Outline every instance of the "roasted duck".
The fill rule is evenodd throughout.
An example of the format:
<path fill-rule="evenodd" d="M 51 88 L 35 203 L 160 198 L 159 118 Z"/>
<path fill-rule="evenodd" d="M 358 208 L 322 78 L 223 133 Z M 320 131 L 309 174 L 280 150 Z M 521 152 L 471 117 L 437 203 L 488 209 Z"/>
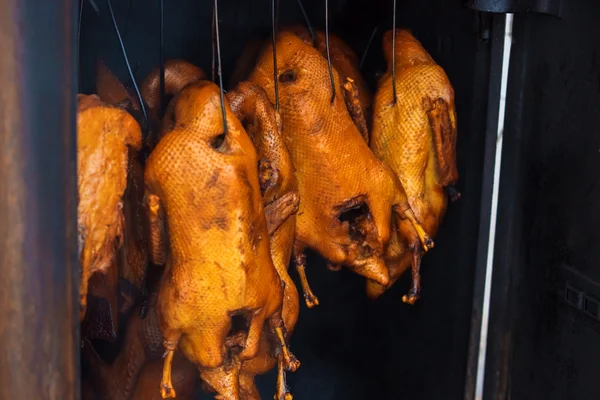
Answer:
<path fill-rule="evenodd" d="M 428 245 L 430 241 L 416 220 L 409 206 L 403 189 L 395 174 L 373 155 L 351 118 L 341 93 L 339 74 L 334 69 L 335 95 L 333 100 L 327 61 L 319 52 L 294 34 L 283 32 L 276 41 L 279 89 L 284 139 L 290 151 L 297 174 L 300 197 L 300 204 L 297 218 L 294 257 L 300 276 L 307 306 L 311 307 L 319 303 L 311 291 L 306 278 L 304 249 L 311 246 L 333 264 L 345 265 L 361 275 L 385 285 L 390 281 L 383 258 L 385 246 L 388 242 L 393 208 L 400 219 L 399 227 L 406 236 L 419 238 Z M 274 100 L 273 63 L 272 48 L 266 48 L 249 79 L 264 88 L 273 103 Z M 352 216 L 358 208 L 359 217 Z"/>
<path fill-rule="evenodd" d="M 107 274 L 93 276 L 90 282 L 88 316 L 82 324 L 82 335 L 90 339 L 95 338 L 103 338 L 102 332 L 108 332 L 110 327 L 103 321 L 107 319 L 106 311 L 110 314 L 109 320 L 117 321 L 117 311 L 124 316 L 129 312 L 145 290 L 145 281 L 147 262 L 147 242 L 143 203 L 144 190 L 143 179 L 143 168 L 139 149 L 129 148 L 127 184 L 123 198 L 123 209 L 124 221 L 123 244 L 115 263 Z M 96 83 L 98 96 L 104 103 L 122 108 L 132 110 L 132 105 L 140 106 L 138 102 L 112 72 L 100 60 L 97 65 Z M 116 339 L 116 321 L 111 333 L 110 339 Z M 119 302 L 116 294 L 120 294 Z M 119 289 L 114 289 L 117 284 Z M 109 309 L 105 309 L 108 303 Z"/>
<path fill-rule="evenodd" d="M 160 393 L 157 389 L 161 379 L 162 367 L 163 343 L 161 333 L 159 329 L 155 306 L 157 297 L 155 292 L 150 298 L 145 318 L 140 317 L 140 312 L 133 313 L 129 320 L 121 349 L 115 360 L 110 365 L 101 359 L 92 347 L 91 343 L 85 342 L 84 349 L 85 361 L 90 373 L 88 383 L 94 388 L 84 398 L 84 400 L 105 399 L 117 400 L 144 399 L 160 399 Z M 198 372 L 194 365 L 177 353 L 173 362 L 173 382 L 179 398 L 186 393 L 191 396 L 198 385 Z"/>
<path fill-rule="evenodd" d="M 233 112 L 244 125 L 256 148 L 258 159 L 259 181 L 264 203 L 268 230 L 270 237 L 270 247 L 273 263 L 284 285 L 282 316 L 286 330 L 284 339 L 288 340 L 297 320 L 299 311 L 299 298 L 297 290 L 288 273 L 288 267 L 293 249 L 296 215 L 299 202 L 297 183 L 291 158 L 281 135 L 281 120 L 263 89 L 256 85 L 244 81 L 226 95 Z M 288 400 L 292 396 L 286 391 L 284 359 L 277 337 L 266 328 L 262 336 L 259 351 L 254 358 L 243 362 L 240 374 L 240 395 L 243 400 L 261 400 L 254 382 L 254 376 L 268 372 L 277 364 L 279 368 L 275 400 Z M 294 362 L 289 367 L 294 370 L 300 363 Z"/>
<path fill-rule="evenodd" d="M 164 66 L 165 80 L 165 95 L 171 97 L 180 92 L 184 87 L 193 82 L 207 78 L 202 69 L 186 61 L 178 59 L 174 59 L 166 62 Z M 143 81 L 140 89 L 142 97 L 152 111 L 160 116 L 160 69 L 155 67 Z"/>
<path fill-rule="evenodd" d="M 123 197 L 127 182 L 128 156 L 129 149 L 139 150 L 141 146 L 141 134 L 139 126 L 132 116 L 120 109 L 103 103 L 97 96 L 79 95 L 78 130 L 78 191 L 79 195 L 78 216 L 78 233 L 80 260 L 82 271 L 80 291 L 81 317 L 83 319 L 86 309 L 89 278 L 96 272 L 106 273 L 110 266 L 116 263 L 117 254 L 122 244 L 124 220 L 123 209 Z"/>
<path fill-rule="evenodd" d="M 160 387 L 162 398 L 175 397 L 171 376 L 171 367 L 175 351 L 178 347 L 184 356 L 198 367 L 202 379 L 223 399 L 239 399 L 239 373 L 241 362 L 253 358 L 258 353 L 265 324 L 279 337 L 285 364 L 290 370 L 294 360 L 284 342 L 284 326 L 281 315 L 283 286 L 270 255 L 267 229 L 259 186 L 256 153 L 249 137 L 226 103 L 228 131 L 224 132 L 218 86 L 203 80 L 187 86 L 172 100 L 172 112 L 166 115 L 171 129 L 159 142 L 147 161 L 145 176 L 151 235 L 151 253 L 156 263 L 167 261 L 160 287 L 157 308 L 159 324 L 164 341 L 165 357 L 162 381 Z"/>
<path fill-rule="evenodd" d="M 454 201 L 460 196 L 453 186 L 457 181 L 456 152 L 457 131 L 453 89 L 443 69 L 437 65 L 417 40 L 406 30 L 396 30 L 396 77 L 397 101 L 394 102 L 392 86 L 392 30 L 384 35 L 383 47 L 388 63 L 388 71 L 380 80 L 374 103 L 373 122 L 370 145 L 375 155 L 394 170 L 406 191 L 410 205 L 429 236 L 434 237 L 444 216 L 447 205 L 447 192 Z M 401 232 L 392 238 L 385 255 L 390 274 L 390 281 L 387 285 L 372 281 L 368 283 L 368 294 L 372 297 L 377 297 L 387 288 L 411 265 L 412 271 L 412 284 L 408 295 L 402 299 L 412 305 L 420 296 L 420 258 L 427 249 L 416 239 L 403 236 Z"/>

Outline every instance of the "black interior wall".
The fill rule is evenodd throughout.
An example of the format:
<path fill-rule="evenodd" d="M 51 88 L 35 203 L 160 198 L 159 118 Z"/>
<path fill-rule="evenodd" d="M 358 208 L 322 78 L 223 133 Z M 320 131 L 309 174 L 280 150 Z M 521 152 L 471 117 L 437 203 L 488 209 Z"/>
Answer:
<path fill-rule="evenodd" d="M 563 1 L 563 19 L 539 15 L 520 15 L 515 17 L 513 35 L 514 39 L 508 93 L 499 212 L 498 239 L 495 252 L 501 257 L 495 265 L 491 320 L 494 325 L 488 344 L 489 357 L 486 378 L 486 389 L 489 399 L 599 399 L 600 393 L 597 378 L 600 373 L 600 322 L 564 300 L 567 285 L 573 287 L 570 300 L 594 314 L 594 302 L 584 298 L 600 299 L 600 260 L 598 199 L 600 195 L 597 173 L 600 167 L 600 118 L 597 105 L 600 99 L 600 27 L 597 20 L 600 10 L 600 3 L 592 0 Z"/>
<path fill-rule="evenodd" d="M 410 28 L 440 65 L 444 67 L 455 89 L 459 122 L 458 161 L 460 176 L 458 187 L 463 195 L 459 202 L 451 205 L 436 241 L 436 247 L 425 257 L 422 269 L 423 296 L 414 308 L 402 304 L 401 297 L 410 286 L 407 276 L 377 302 L 371 303 L 366 299 L 364 279 L 345 271 L 335 273 L 327 270 L 323 261 L 315 255 L 309 256 L 307 274 L 322 305 L 309 311 L 303 305 L 291 348 L 302 362 L 302 368 L 289 376 L 289 383 L 296 399 L 460 399 L 463 391 L 480 202 L 480 193 L 488 86 L 489 58 L 489 17 L 460 8 L 460 1 L 432 0 L 408 1 L 398 0 L 398 26 Z M 211 1 L 167 0 L 165 4 L 165 58 L 184 58 L 211 72 Z M 383 68 L 380 47 L 381 34 L 391 27 L 391 1 L 330 0 L 331 29 L 351 44 L 360 56 L 375 25 L 380 29 L 365 64 L 365 74 L 372 83 L 375 72 Z M 138 83 L 159 61 L 158 1 L 113 0 L 113 6 Z M 246 42 L 250 37 L 268 35 L 270 28 L 270 1 L 221 0 L 219 8 L 225 83 Z M 81 92 L 94 92 L 94 63 L 100 56 L 124 83 L 129 80 L 105 2 L 96 0 L 100 7 L 99 16 L 86 4 L 83 17 L 81 39 Z M 280 1 L 281 24 L 304 22 L 296 1 Z M 323 28 L 324 2 L 320 0 L 305 0 L 304 4 L 314 25 Z M 272 398 L 275 381 L 274 373 L 258 379 L 263 399 Z"/>

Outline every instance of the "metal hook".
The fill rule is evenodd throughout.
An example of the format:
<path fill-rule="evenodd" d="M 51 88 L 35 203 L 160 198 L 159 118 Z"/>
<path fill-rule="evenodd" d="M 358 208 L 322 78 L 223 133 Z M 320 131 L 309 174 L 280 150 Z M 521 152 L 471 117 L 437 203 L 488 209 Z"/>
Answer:
<path fill-rule="evenodd" d="M 112 6 L 111 0 L 107 0 L 107 2 L 114 28 L 118 38 L 123 56 L 133 85 L 143 114 L 144 119 L 145 129 L 149 129 L 149 124 L 148 117 L 144 103 L 140 92 L 133 73 L 126 51 L 116 20 Z"/>
<path fill-rule="evenodd" d="M 278 75 L 277 66 L 276 43 L 277 26 L 278 6 L 278 0 L 271 0 L 272 32 L 273 57 L 274 79 L 275 101 L 276 110 L 279 111 L 279 104 Z"/>
<path fill-rule="evenodd" d="M 393 0 L 393 7 L 392 36 L 393 34 L 392 41 L 392 76 L 393 104 L 397 104 L 396 74 L 396 60 L 395 56 L 396 52 L 395 53 L 396 31 L 396 0 Z"/>
<path fill-rule="evenodd" d="M 359 65 L 359 69 L 363 69 L 362 68 L 363 65 L 373 40 L 377 32 L 378 28 L 379 27 L 375 27 L 373 30 L 371 35 L 368 41 L 360 61 Z"/>
<path fill-rule="evenodd" d="M 331 104 L 333 104 L 335 100 L 336 95 L 336 91 L 334 78 L 331 61 L 329 43 L 329 20 L 328 16 L 329 12 L 328 4 L 328 0 L 325 0 L 325 27 L 326 45 L 327 59 L 330 78 L 332 90 Z"/>
<path fill-rule="evenodd" d="M 223 135 L 227 135 L 228 131 L 226 116 L 225 102 L 224 95 L 222 73 L 221 59 L 220 44 L 219 32 L 218 11 L 218 0 L 214 0 L 214 15 L 215 31 L 218 68 L 219 83 L 221 104 L 221 109 L 223 121 L 223 129 L 224 127 Z"/>
<path fill-rule="evenodd" d="M 164 0 L 159 0 L 160 10 L 160 49 L 159 53 L 160 67 L 160 110 L 161 116 L 165 109 L 165 71 L 164 48 Z"/>
<path fill-rule="evenodd" d="M 304 18 L 311 37 L 312 43 L 314 44 L 316 40 L 316 36 L 304 7 L 302 1 L 303 0 L 297 0 L 299 6 Z"/>

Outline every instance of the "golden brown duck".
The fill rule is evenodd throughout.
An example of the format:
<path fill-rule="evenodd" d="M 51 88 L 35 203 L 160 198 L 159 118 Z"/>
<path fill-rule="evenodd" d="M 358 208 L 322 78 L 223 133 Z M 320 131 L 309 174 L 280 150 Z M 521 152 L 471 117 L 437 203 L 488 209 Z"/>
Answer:
<path fill-rule="evenodd" d="M 281 119 L 262 88 L 249 82 L 242 82 L 226 95 L 232 110 L 244 125 L 254 144 L 258 157 L 259 179 L 270 238 L 270 249 L 273 263 L 284 285 L 282 316 L 286 330 L 284 339 L 288 340 L 295 326 L 299 311 L 299 298 L 297 290 L 288 273 L 288 268 L 293 248 L 296 216 L 299 202 L 297 183 L 291 158 L 281 135 Z M 286 400 L 292 398 L 286 388 L 283 356 L 280 352 L 279 339 L 266 329 L 262 337 L 258 354 L 252 359 L 243 362 L 240 375 L 240 390 L 241 398 L 247 400 L 261 400 L 254 382 L 254 376 L 266 373 L 278 363 L 278 377 L 275 400 Z M 300 363 L 295 363 L 289 367 L 297 368 Z"/>
<path fill-rule="evenodd" d="M 161 379 L 162 367 L 163 343 L 156 313 L 156 293 L 150 296 L 145 318 L 140 317 L 140 312 L 133 313 L 128 322 L 124 339 L 119 353 L 110 365 L 99 357 L 89 342 L 85 342 L 83 352 L 86 364 L 89 369 L 87 383 L 94 389 L 84 396 L 84 400 L 105 399 L 120 400 L 160 398 L 160 393 L 157 389 Z M 198 370 L 178 352 L 173 359 L 173 383 L 179 398 L 186 393 L 195 392 L 199 380 Z M 158 365 L 159 371 L 155 372 Z"/>
<path fill-rule="evenodd" d="M 121 296 L 121 300 L 118 311 L 122 314 L 127 314 L 145 291 L 145 284 L 146 270 L 148 261 L 147 252 L 148 241 L 146 235 L 147 230 L 144 206 L 144 173 L 140 151 L 130 148 L 128 165 L 127 184 L 123 198 L 124 231 L 123 236 L 123 246 L 119 254 L 116 265 L 117 270 L 116 275 L 119 282 L 119 289 Z M 133 111 L 135 107 L 139 107 L 139 102 L 100 59 L 97 65 L 96 86 L 98 95 L 102 101 L 108 104 Z M 113 291 L 109 287 L 111 282 L 104 279 L 100 282 L 90 282 L 90 298 L 96 290 L 104 291 Z M 117 313 L 112 313 L 114 319 Z M 115 309 L 111 305 L 111 310 Z"/>
<path fill-rule="evenodd" d="M 396 76 L 397 102 L 393 99 L 391 67 L 392 55 L 392 30 L 384 35 L 383 47 L 388 63 L 388 71 L 380 80 L 375 99 L 373 126 L 371 137 L 371 148 L 376 155 L 394 170 L 406 191 L 410 205 L 430 237 L 435 236 L 445 213 L 447 205 L 446 188 L 453 199 L 458 199 L 458 194 L 453 187 L 458 178 L 456 163 L 456 147 L 457 131 L 453 89 L 443 69 L 437 65 L 417 40 L 406 30 L 396 30 Z M 408 267 L 412 266 L 412 283 L 410 291 L 402 300 L 412 304 L 418 299 L 420 291 L 420 268 L 421 258 L 425 250 L 418 241 L 400 235 L 392 239 L 386 257 L 390 273 L 390 283 L 386 285 L 374 282 L 368 283 L 368 294 L 372 297 L 377 297 L 399 277 Z"/>
<path fill-rule="evenodd" d="M 346 103 L 349 111 L 359 130 L 368 143 L 368 132 L 367 121 L 370 117 L 372 99 L 372 95 L 369 88 L 360 71 L 359 60 L 355 52 L 341 38 L 334 34 L 329 33 L 329 42 L 330 58 L 332 65 L 338 73 L 345 90 L 341 90 L 346 99 Z M 300 25 L 293 25 L 281 29 L 299 36 L 306 43 L 316 48 L 325 57 L 327 57 L 327 45 L 325 32 L 316 30 L 315 35 L 314 42 L 307 27 Z"/>
<path fill-rule="evenodd" d="M 308 284 L 304 271 L 305 265 L 304 248 L 309 247 L 315 249 L 333 264 L 345 265 L 361 275 L 385 285 L 390 280 L 383 259 L 384 246 L 388 243 L 392 209 L 407 220 L 402 220 L 401 227 L 407 236 L 421 234 L 424 242 L 429 242 L 410 209 L 404 192 L 395 174 L 374 156 L 351 119 L 340 91 L 340 76 L 334 71 L 336 97 L 332 103 L 332 89 L 326 59 L 316 50 L 291 33 L 283 32 L 277 40 L 277 65 L 284 139 L 290 151 L 297 174 L 301 204 L 297 215 L 294 256 L 301 279 L 306 302 L 309 307 L 319 304 Z M 272 47 L 262 54 L 250 79 L 264 88 L 273 103 L 274 95 Z M 361 207 L 366 219 L 358 225 L 355 218 L 346 218 L 347 212 Z"/>
<path fill-rule="evenodd" d="M 224 133 L 218 87 L 210 82 L 202 81 L 187 86 L 172 100 L 171 129 L 159 142 L 147 161 L 145 174 L 147 198 L 151 225 L 151 253 L 156 261 L 166 260 L 166 268 L 160 286 L 157 309 L 165 350 L 165 361 L 160 389 L 163 398 L 176 397 L 171 380 L 171 366 L 175 350 L 179 348 L 183 355 L 197 366 L 204 381 L 223 399 L 239 399 L 239 371 L 241 362 L 256 357 L 265 323 L 283 340 L 284 325 L 281 316 L 283 287 L 270 255 L 267 229 L 257 174 L 257 157 L 251 140 L 226 103 L 228 132 Z M 243 342 L 236 345 L 227 345 L 227 337 L 238 333 L 239 326 L 248 328 Z M 292 361 L 286 347 L 282 353 L 289 356 L 283 361 L 289 365 Z"/>
<path fill-rule="evenodd" d="M 85 315 L 89 277 L 96 272 L 105 272 L 115 263 L 118 250 L 122 245 L 124 220 L 123 211 L 123 196 L 127 182 L 128 154 L 129 148 L 139 150 L 141 146 L 141 134 L 139 126 L 132 116 L 121 109 L 107 105 L 96 96 L 79 95 L 78 130 L 78 191 L 79 195 L 78 216 L 78 234 L 82 271 L 80 292 L 81 318 Z"/>

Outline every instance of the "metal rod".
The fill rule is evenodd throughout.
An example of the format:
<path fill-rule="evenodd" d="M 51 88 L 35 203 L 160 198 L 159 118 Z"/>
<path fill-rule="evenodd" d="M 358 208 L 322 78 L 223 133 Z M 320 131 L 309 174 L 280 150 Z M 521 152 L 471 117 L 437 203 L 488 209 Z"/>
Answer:
<path fill-rule="evenodd" d="M 329 43 L 329 20 L 328 16 L 329 12 L 328 4 L 328 0 L 325 0 L 325 27 L 326 45 L 327 59 L 330 78 L 332 91 L 331 104 L 333 104 L 335 100 L 336 95 L 336 91 L 334 78 L 331 61 Z"/>
<path fill-rule="evenodd" d="M 228 129 L 227 125 L 225 105 L 224 92 L 223 86 L 222 71 L 221 59 L 220 44 L 219 29 L 218 14 L 218 0 L 214 0 L 214 15 L 215 31 L 218 68 L 219 83 L 221 104 L 221 109 L 223 121 L 223 133 L 224 135 L 228 133 Z"/>
<path fill-rule="evenodd" d="M 145 124 L 144 129 L 149 129 L 149 122 L 148 117 L 144 103 L 133 73 L 126 51 L 115 17 L 111 2 L 111 0 L 107 0 L 109 10 L 115 31 L 117 35 L 124 59 L 133 85 L 143 114 Z"/>
<path fill-rule="evenodd" d="M 378 27 L 375 27 L 373 30 L 371 35 L 364 50 L 360 61 L 359 68 L 361 70 L 365 60 L 372 43 L 376 34 L 378 30 Z"/>
<path fill-rule="evenodd" d="M 159 0 L 160 10 L 160 50 L 159 54 L 160 60 L 160 110 L 161 116 L 165 109 L 165 69 L 164 46 L 164 0 Z"/>
<path fill-rule="evenodd" d="M 80 396 L 79 308 L 78 293 L 80 273 L 77 260 L 77 154 L 76 145 L 78 4 L 70 0 L 41 1 L 35 0 L 7 0 L 2 2 L 0 46 L 3 55 L 0 59 L 0 83 L 4 89 L 0 103 L 1 128 L 0 136 L 0 268 L 2 275 L 0 282 L 0 399 L 52 399 L 77 400 Z"/>
<path fill-rule="evenodd" d="M 393 104 L 397 104 L 397 98 L 396 77 L 396 53 L 395 49 L 396 37 L 396 0 L 393 0 L 392 35 L 392 82 L 393 100 Z"/>
<path fill-rule="evenodd" d="M 299 6 L 304 18 L 308 29 L 311 36 L 312 43 L 314 44 L 316 40 L 316 38 L 314 30 L 311 24 L 303 4 L 302 0 L 297 0 L 297 2 Z"/>
<path fill-rule="evenodd" d="M 277 64 L 276 41 L 277 28 L 278 0 L 271 0 L 272 26 L 272 36 L 273 54 L 274 82 L 275 98 L 275 102 L 276 110 L 279 111 L 279 92 Z"/>

